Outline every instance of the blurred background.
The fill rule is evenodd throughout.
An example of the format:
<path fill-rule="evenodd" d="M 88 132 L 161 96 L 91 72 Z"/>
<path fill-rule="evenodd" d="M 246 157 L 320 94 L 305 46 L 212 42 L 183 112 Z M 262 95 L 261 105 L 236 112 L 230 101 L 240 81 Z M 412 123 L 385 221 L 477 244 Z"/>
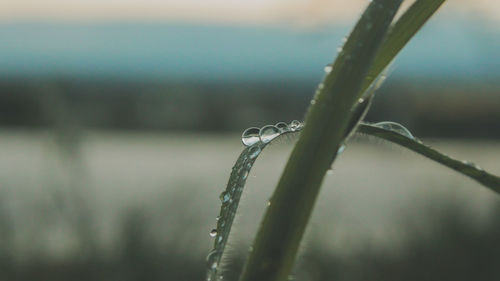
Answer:
<path fill-rule="evenodd" d="M 335 58 L 336 51 L 369 1 L 313 0 L 208 0 L 131 0 L 0 0 L 0 280 L 203 280 L 206 256 L 212 245 L 208 232 L 213 228 L 220 208 L 219 194 L 224 188 L 235 160 L 243 148 L 239 137 L 244 128 L 303 118 L 308 102 L 323 76 L 323 67 Z M 496 280 L 500 279 L 500 198 L 473 181 L 390 143 L 358 135 L 334 164 L 333 173 L 327 177 L 301 251 L 295 274 L 295 280 Z M 491 173 L 500 174 L 500 2 L 449 0 L 399 55 L 391 67 L 389 77 L 378 93 L 367 119 L 374 122 L 389 120 L 401 123 L 426 142 L 455 157 L 476 162 Z M 230 240 L 224 269 L 227 280 L 236 279 L 269 198 L 295 140 L 283 138 L 265 150 L 251 173 Z"/>

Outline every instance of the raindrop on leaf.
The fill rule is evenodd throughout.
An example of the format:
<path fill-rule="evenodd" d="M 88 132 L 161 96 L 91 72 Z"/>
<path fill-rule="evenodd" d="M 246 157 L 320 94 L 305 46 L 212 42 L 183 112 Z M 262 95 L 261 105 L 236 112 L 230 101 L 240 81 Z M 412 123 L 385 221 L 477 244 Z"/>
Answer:
<path fill-rule="evenodd" d="M 407 128 L 406 128 L 402 125 L 398 123 L 389 121 L 383 121 L 385 122 L 380 122 L 373 125 L 375 126 L 384 129 L 393 131 L 405 136 L 406 137 L 411 139 L 415 139 L 415 138 Z"/>
<path fill-rule="evenodd" d="M 220 197 L 219 197 L 222 203 L 226 203 L 230 201 L 231 198 L 229 193 L 225 191 L 223 191 L 220 195 Z"/>
<path fill-rule="evenodd" d="M 275 127 L 277 127 L 281 132 L 285 132 L 289 130 L 289 129 L 288 125 L 284 122 L 280 122 L 276 123 Z"/>
<path fill-rule="evenodd" d="M 260 140 L 264 143 L 268 143 L 280 135 L 280 130 L 276 127 L 272 125 L 266 125 L 260 129 Z"/>
<path fill-rule="evenodd" d="M 260 129 L 256 127 L 252 127 L 245 130 L 242 135 L 242 141 L 245 146 L 250 146 L 256 143 L 260 140 L 259 135 L 259 133 Z"/>
<path fill-rule="evenodd" d="M 296 120 L 293 120 L 290 124 L 289 126 L 291 131 L 295 131 L 299 129 L 303 126 L 302 123 Z"/>

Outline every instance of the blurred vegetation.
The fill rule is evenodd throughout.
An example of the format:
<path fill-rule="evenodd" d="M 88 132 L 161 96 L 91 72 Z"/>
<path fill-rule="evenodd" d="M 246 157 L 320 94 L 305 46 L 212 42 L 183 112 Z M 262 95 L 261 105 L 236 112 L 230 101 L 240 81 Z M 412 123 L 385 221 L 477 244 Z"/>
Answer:
<path fill-rule="evenodd" d="M 152 207 L 130 206 L 123 210 L 112 248 L 80 228 L 62 218 L 47 225 L 48 213 L 39 213 L 37 209 L 24 210 L 37 216 L 36 232 L 26 247 L 38 250 L 21 253 L 14 247 L 15 236 L 25 228 L 22 222 L 13 227 L 16 218 L 5 204 L 0 204 L 0 280 L 148 280 L 167 280 L 184 281 L 201 280 L 204 276 L 204 256 L 183 248 L 175 238 L 191 231 L 196 220 L 177 224 L 161 225 L 163 214 L 158 214 Z M 470 219 L 465 208 L 457 203 L 450 203 L 439 206 L 430 204 L 418 218 L 409 213 L 402 214 L 398 227 L 404 231 L 405 242 L 400 249 L 382 250 L 369 242 L 347 256 L 330 250 L 324 246 L 328 241 L 313 239 L 305 248 L 295 271 L 296 280 L 435 280 L 498 280 L 500 270 L 498 266 L 500 226 L 500 204 L 485 223 L 479 225 Z M 58 256 L 45 249 L 43 234 L 64 223 L 70 223 L 70 230 L 75 232 L 78 240 L 71 252 Z M 247 252 L 238 247 L 233 253 L 227 268 L 226 278 L 237 277 Z M 168 199 L 166 211 L 175 213 L 184 199 L 177 194 Z M 167 227 L 169 235 L 158 235 L 162 227 Z M 421 227 L 423 217 L 427 226 L 424 232 Z M 2 200 L 9 200 L 9 196 L 2 196 Z M 100 217 L 93 216 L 94 223 Z"/>
<path fill-rule="evenodd" d="M 296 119 L 304 113 L 304 106 L 311 98 L 315 84 L 295 81 L 255 82 L 234 81 L 225 83 L 217 82 L 183 81 L 159 81 L 60 79 L 9 79 L 0 81 L 0 126 L 16 128 L 46 128 L 51 124 L 44 114 L 46 104 L 55 102 L 52 92 L 57 90 L 59 98 L 71 108 L 71 114 L 84 128 L 105 129 L 171 131 L 221 132 L 232 131 L 241 132 L 243 128 L 268 124 Z M 427 81 L 423 83 L 393 77 L 384 84 L 367 117 L 367 121 L 393 120 L 411 128 L 414 134 L 423 137 L 500 138 L 500 101 L 497 97 L 500 92 L 500 86 L 490 81 L 463 84 L 458 81 Z"/>

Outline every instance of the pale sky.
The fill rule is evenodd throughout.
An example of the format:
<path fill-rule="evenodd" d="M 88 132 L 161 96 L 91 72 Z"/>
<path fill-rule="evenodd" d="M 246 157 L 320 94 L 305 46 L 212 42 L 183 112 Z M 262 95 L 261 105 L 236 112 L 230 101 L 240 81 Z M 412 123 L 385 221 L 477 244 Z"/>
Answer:
<path fill-rule="evenodd" d="M 81 0 L 0 0 L 0 22 L 39 21 L 81 21 L 85 22 L 106 21 L 150 21 L 154 22 L 163 21 L 244 24 L 294 23 L 301 25 L 311 25 L 329 22 L 343 22 L 355 19 L 367 4 L 369 0 L 224 0 Z M 452 14 L 459 13 L 497 21 L 500 17 L 500 0 L 448 0 L 440 13 Z"/>

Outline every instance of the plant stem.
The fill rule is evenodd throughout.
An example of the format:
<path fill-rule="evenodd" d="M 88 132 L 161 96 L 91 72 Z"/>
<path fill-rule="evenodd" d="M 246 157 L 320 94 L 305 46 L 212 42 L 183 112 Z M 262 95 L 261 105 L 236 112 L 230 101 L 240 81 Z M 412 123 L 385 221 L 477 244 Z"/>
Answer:
<path fill-rule="evenodd" d="M 353 105 L 357 102 L 363 82 L 375 55 L 402 0 L 381 0 L 371 2 L 352 32 L 333 66 L 331 71 L 320 85 L 314 99 L 315 103 L 310 106 L 306 119 L 306 124 L 285 168 L 260 227 L 253 247 L 240 279 L 242 281 L 282 281 L 287 280 L 293 266 L 299 245 L 319 191 L 324 175 L 331 165 L 344 136 Z"/>
<path fill-rule="evenodd" d="M 369 87 L 379 74 L 383 71 L 406 44 L 427 21 L 438 9 L 446 0 L 418 0 L 412 4 L 389 30 L 386 37 L 382 43 L 362 86 L 361 92 L 363 92 Z"/>

